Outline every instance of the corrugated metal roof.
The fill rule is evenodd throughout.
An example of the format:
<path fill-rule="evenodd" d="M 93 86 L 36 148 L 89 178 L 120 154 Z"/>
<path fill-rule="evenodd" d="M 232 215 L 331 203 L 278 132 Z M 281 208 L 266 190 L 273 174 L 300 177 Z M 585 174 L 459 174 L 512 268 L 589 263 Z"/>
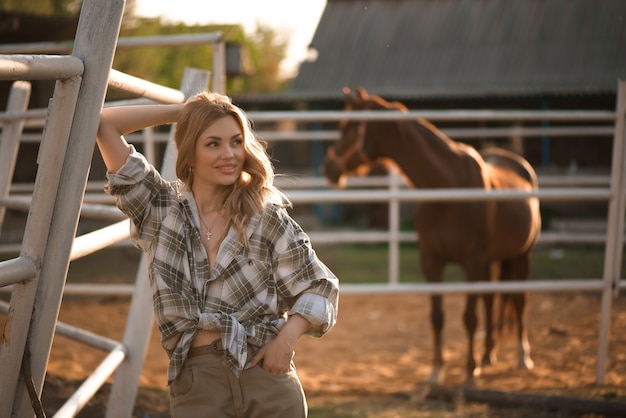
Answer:
<path fill-rule="evenodd" d="M 618 78 L 626 78 L 626 0 L 329 0 L 310 46 L 319 52 L 315 62 L 304 62 L 286 95 L 306 99 L 338 98 L 344 86 L 363 86 L 371 93 L 398 98 L 464 98 L 566 94 L 603 94 L 615 92 Z"/>

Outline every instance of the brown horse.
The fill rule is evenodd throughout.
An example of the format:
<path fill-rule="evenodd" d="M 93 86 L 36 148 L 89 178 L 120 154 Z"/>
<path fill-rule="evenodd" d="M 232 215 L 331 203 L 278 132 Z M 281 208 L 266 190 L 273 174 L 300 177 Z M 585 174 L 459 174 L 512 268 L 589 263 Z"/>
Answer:
<path fill-rule="evenodd" d="M 339 185 L 346 174 L 364 174 L 365 169 L 382 162 L 397 168 L 411 187 L 434 189 L 444 188 L 515 189 L 530 191 L 537 188 L 536 174 L 528 162 L 516 154 L 502 149 L 492 148 L 480 153 L 472 147 L 452 140 L 427 121 L 420 118 L 415 120 L 355 121 L 341 121 L 341 138 L 328 150 L 324 165 L 325 176 L 332 184 Z M 531 254 L 541 228 L 538 198 L 508 200 L 433 202 L 416 204 L 415 228 L 419 238 L 422 271 L 428 282 L 442 282 L 445 264 L 456 263 L 463 269 L 467 281 L 524 280 L 529 277 Z M 506 299 L 514 309 L 518 340 L 519 368 L 533 368 L 527 335 L 526 316 L 527 294 L 522 292 L 503 296 L 500 311 L 503 317 Z M 442 331 L 444 320 L 441 294 L 433 294 L 431 298 L 431 318 L 434 335 L 434 357 L 432 373 L 429 380 L 433 383 L 441 383 L 443 379 Z M 474 376 L 481 374 L 475 358 L 474 336 L 477 328 L 477 302 L 479 295 L 468 294 L 463 318 L 469 341 L 467 355 L 467 384 L 474 385 Z M 354 97 L 346 87 L 346 110 L 396 110 L 407 112 L 407 108 L 398 102 L 390 103 L 377 96 L 370 96 L 363 88 L 358 88 Z M 495 325 L 493 319 L 494 293 L 481 294 L 485 310 L 485 349 L 481 365 L 487 365 L 495 361 Z"/>

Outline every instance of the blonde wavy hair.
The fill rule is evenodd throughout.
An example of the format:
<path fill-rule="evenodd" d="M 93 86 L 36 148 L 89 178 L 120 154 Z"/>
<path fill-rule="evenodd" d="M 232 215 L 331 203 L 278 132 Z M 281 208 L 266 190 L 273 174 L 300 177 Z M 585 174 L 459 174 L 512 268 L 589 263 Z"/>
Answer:
<path fill-rule="evenodd" d="M 241 175 L 232 185 L 224 186 L 218 197 L 222 202 L 222 206 L 230 222 L 246 245 L 248 241 L 244 231 L 250 219 L 265 208 L 269 204 L 276 204 L 282 206 L 290 206 L 291 204 L 284 194 L 274 186 L 274 168 L 266 151 L 268 144 L 257 139 L 253 131 L 251 123 L 242 109 L 233 104 L 229 96 L 213 92 L 203 92 L 190 98 L 186 103 L 181 112 L 176 126 L 174 138 L 178 153 L 176 164 L 176 177 L 190 188 L 193 183 L 193 172 L 191 165 L 195 158 L 196 143 L 201 133 L 217 120 L 227 116 L 233 117 L 241 129 L 245 153 L 245 161 Z"/>

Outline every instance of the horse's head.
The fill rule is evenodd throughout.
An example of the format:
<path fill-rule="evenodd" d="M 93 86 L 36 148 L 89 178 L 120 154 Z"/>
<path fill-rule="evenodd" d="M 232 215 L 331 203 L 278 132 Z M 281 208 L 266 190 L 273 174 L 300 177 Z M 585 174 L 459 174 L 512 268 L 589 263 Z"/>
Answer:
<path fill-rule="evenodd" d="M 345 175 L 351 174 L 362 175 L 367 173 L 381 155 L 376 140 L 379 136 L 372 133 L 375 124 L 366 120 L 342 120 L 339 127 L 340 137 L 332 146 L 328 148 L 323 167 L 324 176 L 334 185 L 343 186 Z M 343 90 L 345 97 L 345 111 L 362 111 L 386 109 L 403 110 L 395 103 L 389 103 L 377 96 L 370 96 L 363 88 L 357 87 L 354 96 L 346 86 Z"/>

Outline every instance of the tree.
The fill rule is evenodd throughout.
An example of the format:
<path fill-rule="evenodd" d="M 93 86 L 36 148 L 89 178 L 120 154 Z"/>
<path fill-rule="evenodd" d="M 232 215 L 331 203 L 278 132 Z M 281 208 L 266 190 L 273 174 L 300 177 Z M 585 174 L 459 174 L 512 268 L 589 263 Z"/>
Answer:
<path fill-rule="evenodd" d="M 249 56 L 256 71 L 251 75 L 227 79 L 227 90 L 229 94 L 245 93 L 252 94 L 275 91 L 281 88 L 284 81 L 280 79 L 279 67 L 286 54 L 286 43 L 277 39 L 277 35 L 269 28 L 260 27 L 252 38 L 247 37 L 240 25 L 217 25 L 187 26 L 183 24 L 165 24 L 159 19 L 147 19 L 131 17 L 121 30 L 120 37 L 129 37 L 222 32 L 225 42 L 241 45 Z M 178 89 L 185 68 L 190 67 L 211 70 L 213 57 L 213 45 L 193 45 L 191 46 L 154 47 L 145 47 L 129 49 L 118 49 L 112 66 L 118 70 L 160 84 Z"/>
<path fill-rule="evenodd" d="M 45 15 L 55 15 L 70 16 L 75 15 L 79 12 L 82 1 L 80 0 L 30 0 L 26 1 L 22 0 L 0 0 L 0 10 L 10 12 L 18 12 Z M 135 0 L 129 0 L 132 2 Z"/>
<path fill-rule="evenodd" d="M 254 76 L 243 79 L 239 87 L 242 91 L 249 93 L 254 93 L 273 92 L 281 90 L 285 84 L 285 80 L 281 77 L 280 70 L 280 66 L 286 55 L 287 47 L 287 42 L 279 37 L 277 33 L 270 27 L 259 26 L 256 31 L 253 38 L 247 46 L 250 50 L 252 60 L 256 68 L 256 72 Z"/>
<path fill-rule="evenodd" d="M 120 33 L 120 37 L 130 37 L 222 32 L 224 40 L 228 43 L 241 45 L 249 57 L 255 70 L 252 75 L 227 78 L 227 93 L 232 94 L 254 94 L 277 91 L 286 85 L 279 72 L 280 64 L 286 55 L 287 44 L 272 28 L 259 26 L 253 36 L 247 36 L 240 25 L 213 25 L 187 26 L 181 23 L 175 24 L 164 23 L 159 19 L 140 18 L 135 15 L 135 0 L 127 0 Z M 178 88 L 185 68 L 190 67 L 212 70 L 213 45 L 194 45 L 193 46 L 147 47 L 117 50 L 112 68 L 171 88 Z M 0 0 L 0 10 L 5 11 L 49 15 L 76 16 L 80 11 L 82 0 Z M 120 93 L 110 92 L 116 96 Z"/>

